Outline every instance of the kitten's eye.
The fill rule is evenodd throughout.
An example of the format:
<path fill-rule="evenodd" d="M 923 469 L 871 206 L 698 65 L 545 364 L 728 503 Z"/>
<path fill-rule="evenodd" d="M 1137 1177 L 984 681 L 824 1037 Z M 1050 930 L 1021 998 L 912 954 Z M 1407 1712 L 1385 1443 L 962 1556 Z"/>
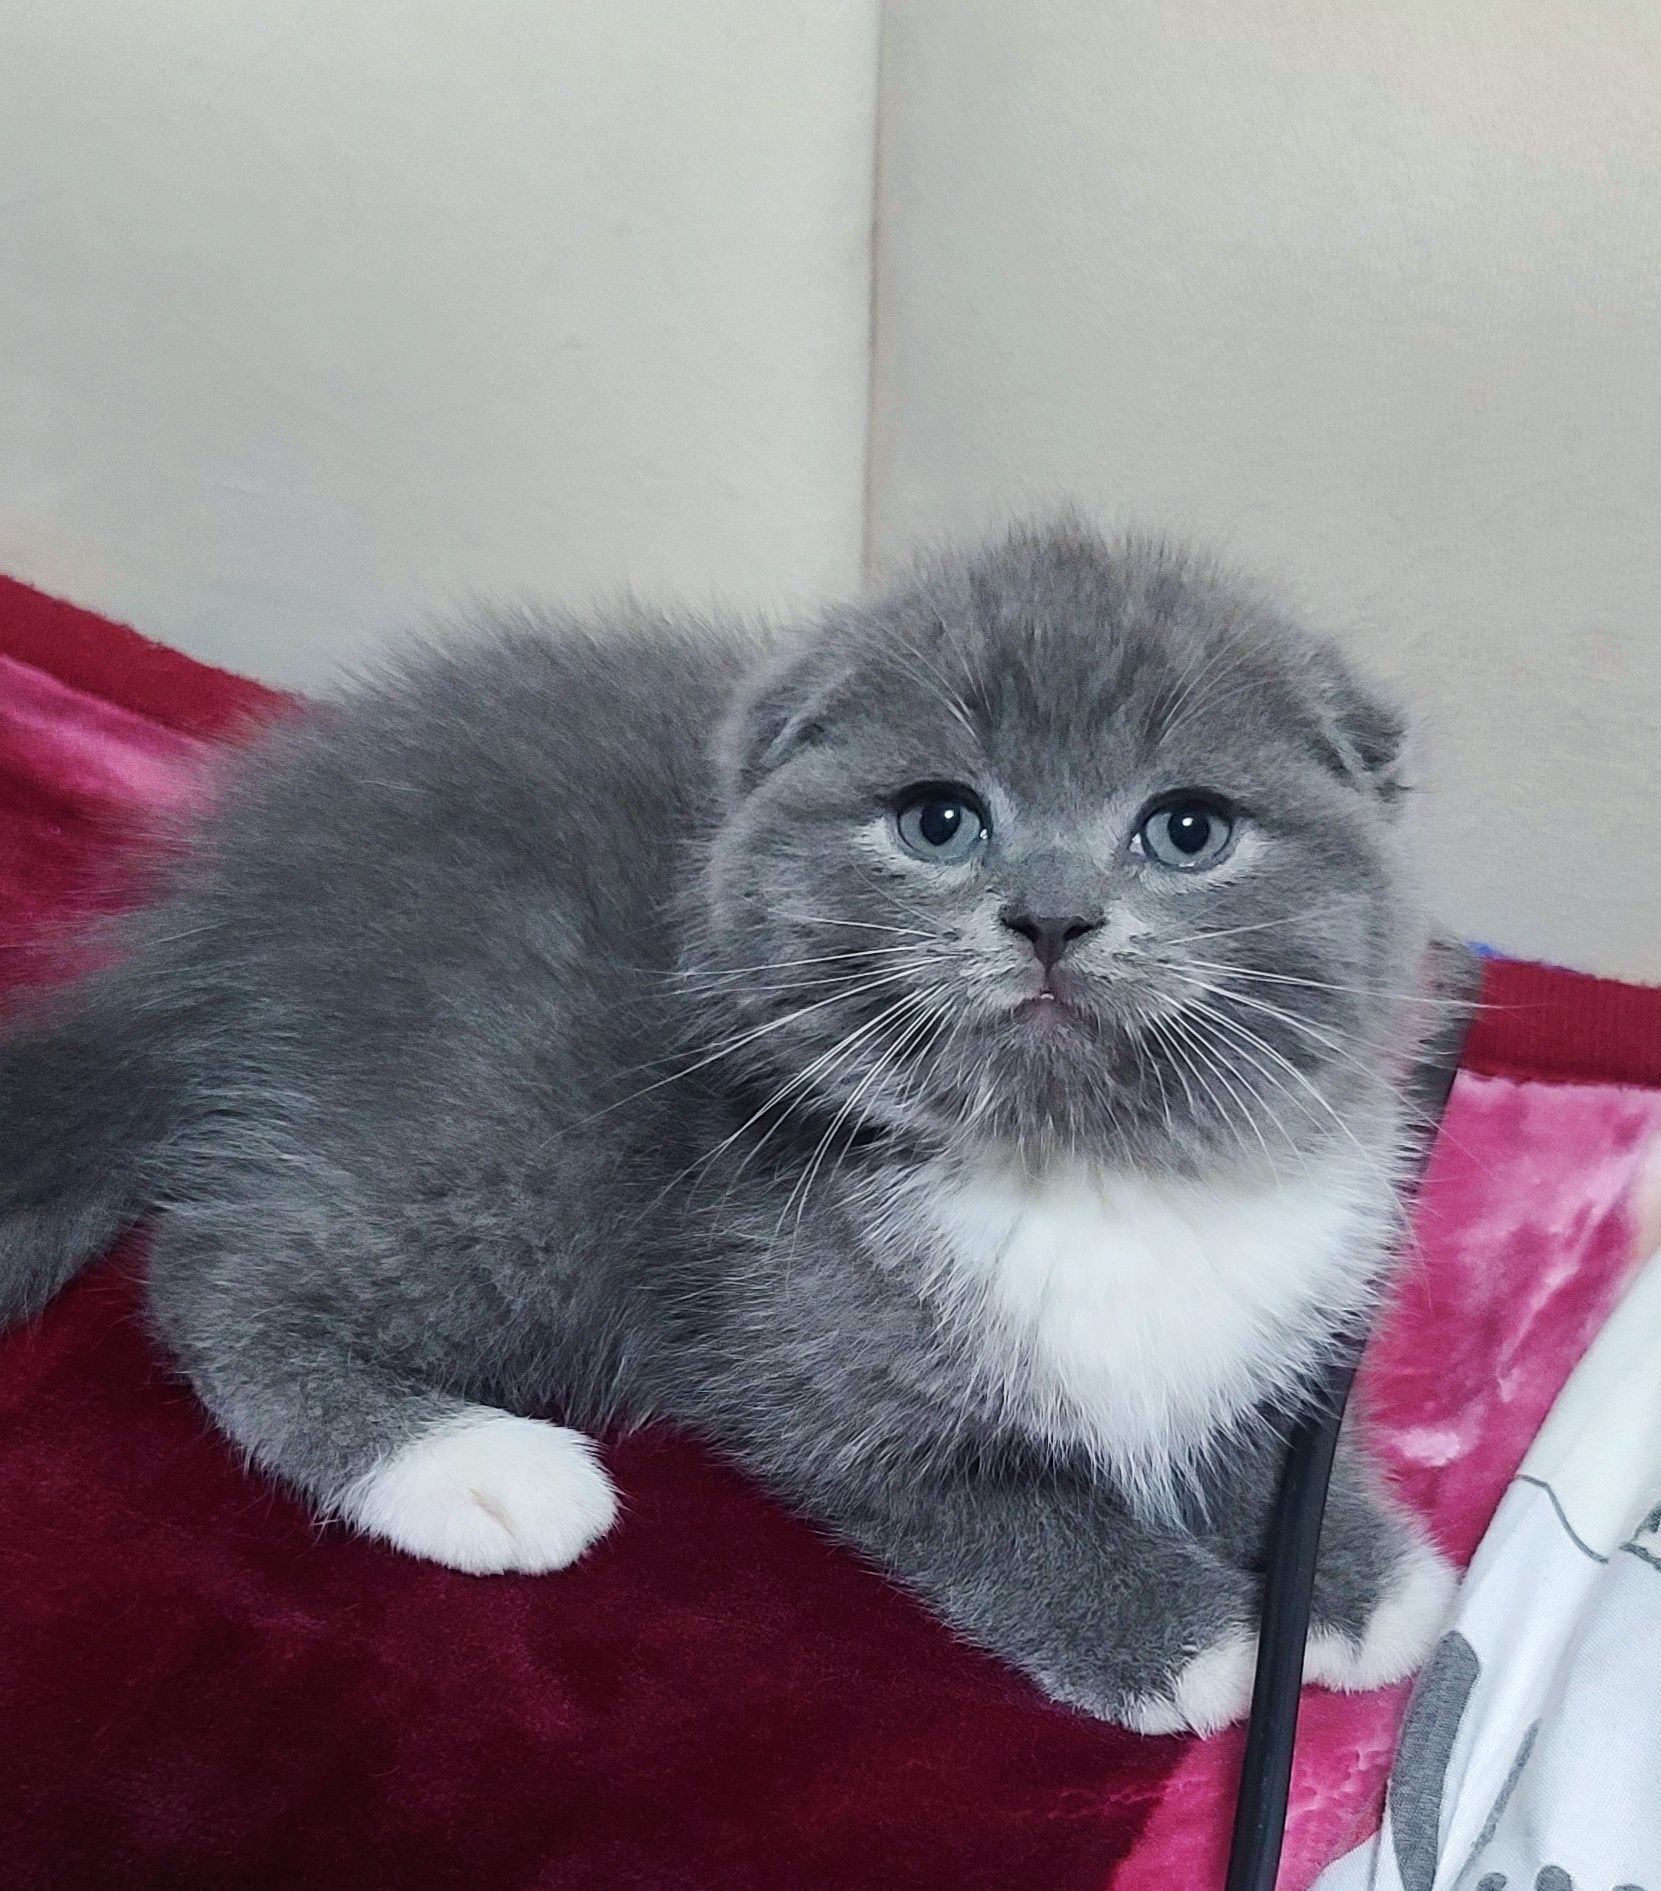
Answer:
<path fill-rule="evenodd" d="M 1230 849 L 1237 828 L 1234 816 L 1216 800 L 1196 796 L 1182 796 L 1162 804 L 1144 818 L 1135 837 L 1145 855 L 1162 866 L 1182 870 L 1202 869 L 1218 864 Z"/>
<path fill-rule="evenodd" d="M 938 864 L 956 864 L 968 860 L 986 840 L 990 823 L 983 804 L 969 789 L 953 784 L 924 784 L 904 792 L 896 809 L 896 828 L 904 847 L 920 858 Z"/>

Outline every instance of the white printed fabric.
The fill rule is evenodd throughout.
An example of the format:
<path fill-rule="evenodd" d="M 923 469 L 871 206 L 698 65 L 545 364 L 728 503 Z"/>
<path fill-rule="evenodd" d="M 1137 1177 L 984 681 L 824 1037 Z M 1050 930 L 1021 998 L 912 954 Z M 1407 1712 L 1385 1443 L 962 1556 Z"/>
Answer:
<path fill-rule="evenodd" d="M 1315 1891 L 1661 1891 L 1661 1254 L 1643 1268 L 1563 1391 L 1495 1515 L 1457 1599 L 1453 1620 L 1416 1688 L 1391 1777 L 1385 1819 L 1378 1836 L 1324 1872 Z"/>

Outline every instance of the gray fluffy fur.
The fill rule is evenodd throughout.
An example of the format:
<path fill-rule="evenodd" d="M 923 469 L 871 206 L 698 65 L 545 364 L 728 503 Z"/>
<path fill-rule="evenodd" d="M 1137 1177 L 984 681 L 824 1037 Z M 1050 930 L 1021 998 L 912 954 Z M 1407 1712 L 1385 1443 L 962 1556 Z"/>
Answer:
<path fill-rule="evenodd" d="M 254 1462 L 328 1512 L 355 1478 L 469 1400 L 594 1426 L 661 1417 L 686 1424 L 1062 1698 L 1113 1717 L 1250 1618 L 1273 1463 L 1273 1415 L 1313 1352 L 1264 1377 L 1258 1409 L 1195 1447 L 1184 1521 L 1145 1516 L 1102 1465 L 1033 1428 L 929 1289 L 937 1264 L 895 1187 L 929 1154 L 973 1165 L 991 1147 L 1035 1167 L 1066 1149 L 1112 1169 L 1197 1176 L 1275 1156 L 1293 1166 L 1345 1136 L 1389 1168 L 1405 1137 L 1398 1082 L 1425 933 L 1399 828 L 1401 723 L 1329 647 L 1195 557 L 1062 525 L 926 564 L 886 593 L 781 638 L 661 616 L 515 618 L 406 662 L 260 741 L 235 767 L 156 905 L 126 921 L 122 961 L 59 998 L 0 1045 L 0 1322 L 30 1314 L 126 1222 L 155 1212 L 148 1301 L 156 1330 L 216 1420 Z M 1316 1619 L 1356 1637 L 1407 1540 L 1354 1448 L 1340 1465 Z M 1125 850 L 1149 797 L 1197 782 L 1248 808 L 1264 845 L 1240 875 L 1155 874 Z M 968 874 L 938 874 L 872 841 L 907 783 L 979 783 L 997 813 L 992 842 Z M 1035 973 L 1031 948 L 995 917 L 1012 900 L 1043 910 L 1133 913 L 1135 928 L 1084 939 L 1069 958 L 1081 1028 L 1017 1029 L 1010 1006 Z M 1210 1033 L 1215 1081 L 1182 1081 L 1149 1018 L 1189 1021 L 1194 958 L 1228 966 L 1209 1002 L 1269 1049 L 1249 1062 L 1239 1030 Z M 1352 1270 L 1371 1278 L 1392 1236 L 1383 1224 Z"/>

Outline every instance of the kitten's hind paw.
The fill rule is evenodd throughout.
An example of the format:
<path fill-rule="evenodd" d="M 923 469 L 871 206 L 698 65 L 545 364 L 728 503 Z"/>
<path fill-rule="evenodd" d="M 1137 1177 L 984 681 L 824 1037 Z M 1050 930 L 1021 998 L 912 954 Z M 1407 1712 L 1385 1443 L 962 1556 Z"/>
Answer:
<path fill-rule="evenodd" d="M 1423 1541 L 1412 1543 L 1396 1565 L 1358 1640 L 1330 1626 L 1314 1628 L 1309 1637 L 1305 1663 L 1305 1680 L 1345 1692 L 1365 1692 L 1401 1681 L 1420 1667 L 1444 1626 L 1458 1574 L 1439 1552 Z"/>
<path fill-rule="evenodd" d="M 615 1490 L 586 1436 L 563 1427 L 479 1406 L 444 1421 L 381 1461 L 347 1490 L 336 1508 L 345 1521 L 410 1553 L 473 1574 L 549 1572 L 567 1567 L 612 1526 L 618 1509 Z"/>
<path fill-rule="evenodd" d="M 1205 1736 L 1243 1718 L 1250 1706 L 1257 1654 L 1256 1638 L 1239 1631 L 1191 1658 L 1174 1676 L 1168 1689 L 1132 1698 L 1115 1717 L 1136 1731 L 1153 1734 L 1193 1731 Z"/>

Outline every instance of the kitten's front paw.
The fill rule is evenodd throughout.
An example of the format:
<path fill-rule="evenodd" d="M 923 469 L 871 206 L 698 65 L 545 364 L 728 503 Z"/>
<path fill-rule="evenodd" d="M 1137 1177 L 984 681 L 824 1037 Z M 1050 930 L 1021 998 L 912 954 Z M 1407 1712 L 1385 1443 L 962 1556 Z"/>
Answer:
<path fill-rule="evenodd" d="M 1311 1630 L 1305 1660 L 1305 1679 L 1344 1692 L 1365 1692 L 1400 1681 L 1420 1668 L 1444 1625 L 1458 1575 L 1450 1563 L 1427 1542 L 1411 1542 L 1392 1571 L 1358 1639 L 1335 1628 L 1318 1626 Z"/>
<path fill-rule="evenodd" d="M 1239 1631 L 1191 1658 L 1173 1678 L 1168 1688 L 1133 1697 L 1113 1716 L 1138 1732 L 1158 1734 L 1192 1731 L 1206 1736 L 1246 1716 L 1251 1701 L 1257 1653 L 1257 1638 Z"/>
<path fill-rule="evenodd" d="M 476 1406 L 406 1444 L 356 1481 L 338 1504 L 339 1513 L 358 1528 L 412 1554 L 470 1573 L 541 1573 L 566 1568 L 612 1526 L 618 1508 L 615 1490 L 586 1436 L 556 1425 Z"/>
<path fill-rule="evenodd" d="M 1080 1683 L 1074 1678 L 1041 1672 L 1036 1677 L 1052 1698 L 1135 1731 L 1151 1734 L 1190 1732 L 1209 1734 L 1244 1717 L 1251 1699 L 1257 1651 L 1256 1637 L 1240 1629 L 1230 1629 L 1221 1639 L 1182 1662 L 1156 1682 L 1150 1673 L 1145 1683 L 1121 1678 L 1105 1685 Z"/>

